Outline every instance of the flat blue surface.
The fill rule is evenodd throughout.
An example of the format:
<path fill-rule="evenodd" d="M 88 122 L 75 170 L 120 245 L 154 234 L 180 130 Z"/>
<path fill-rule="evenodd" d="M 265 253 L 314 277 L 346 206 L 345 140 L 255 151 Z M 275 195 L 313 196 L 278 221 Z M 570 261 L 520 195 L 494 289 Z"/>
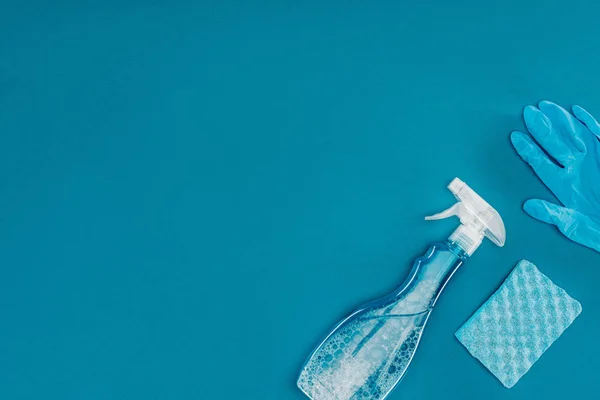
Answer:
<path fill-rule="evenodd" d="M 509 132 L 522 126 L 522 107 L 546 98 L 568 107 L 575 102 L 600 117 L 600 4 L 589 1 L 507 1 L 354 2 L 168 2 L 24 2 L 0 2 L 0 399 L 220 399 L 301 400 L 294 381 L 307 354 L 339 319 L 360 304 L 391 291 L 409 271 L 413 259 L 423 253 L 431 241 L 444 239 L 456 225 L 455 221 L 425 222 L 422 217 L 449 207 L 453 198 L 444 186 L 458 175 L 500 211 L 507 228 L 507 245 L 501 249 L 488 242 L 457 272 L 434 311 L 410 370 L 391 399 L 532 399 L 594 398 L 599 396 L 600 338 L 600 254 L 568 241 L 558 231 L 527 216 L 520 207 L 528 197 L 553 198 L 510 147 Z M 584 311 L 513 389 L 505 389 L 452 335 L 495 290 L 521 258 L 526 258 L 582 304 Z"/>

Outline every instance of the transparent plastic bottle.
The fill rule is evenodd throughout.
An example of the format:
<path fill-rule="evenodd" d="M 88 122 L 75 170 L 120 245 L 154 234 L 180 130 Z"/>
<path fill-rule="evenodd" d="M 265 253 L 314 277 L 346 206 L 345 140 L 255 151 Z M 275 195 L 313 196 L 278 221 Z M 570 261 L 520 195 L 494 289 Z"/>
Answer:
<path fill-rule="evenodd" d="M 320 344 L 307 361 L 299 377 L 298 385 L 303 392 L 313 399 L 329 399 L 333 400 L 356 399 L 384 399 L 402 378 L 416 350 L 424 327 L 439 295 L 450 278 L 468 256 L 460 247 L 452 242 L 434 243 L 424 256 L 417 259 L 408 277 L 398 289 L 386 296 L 363 306 L 341 322 L 325 340 Z"/>
<path fill-rule="evenodd" d="M 485 236 L 501 247 L 505 240 L 504 226 L 498 213 L 465 184 L 457 178 L 448 186 L 460 202 L 447 210 L 426 219 L 440 219 L 455 215 L 461 218 L 461 226 L 445 241 L 432 244 L 426 254 L 415 260 L 412 270 L 402 285 L 387 296 L 366 304 L 341 321 L 313 352 L 305 363 L 298 379 L 298 387 L 312 400 L 357 400 L 361 399 L 378 400 L 386 398 L 403 377 L 415 353 L 428 318 L 440 294 L 457 269 L 471 256 Z"/>

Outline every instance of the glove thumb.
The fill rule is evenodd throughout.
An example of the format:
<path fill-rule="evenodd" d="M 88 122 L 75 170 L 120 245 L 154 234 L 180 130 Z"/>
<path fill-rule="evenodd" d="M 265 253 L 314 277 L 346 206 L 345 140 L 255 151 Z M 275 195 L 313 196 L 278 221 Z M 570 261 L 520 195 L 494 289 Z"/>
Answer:
<path fill-rule="evenodd" d="M 532 199 L 525 202 L 523 209 L 532 217 L 546 223 L 554 225 L 568 238 L 576 242 L 599 252 L 600 252 L 600 224 L 589 217 L 576 210 L 560 206 L 543 200 L 536 199 Z"/>

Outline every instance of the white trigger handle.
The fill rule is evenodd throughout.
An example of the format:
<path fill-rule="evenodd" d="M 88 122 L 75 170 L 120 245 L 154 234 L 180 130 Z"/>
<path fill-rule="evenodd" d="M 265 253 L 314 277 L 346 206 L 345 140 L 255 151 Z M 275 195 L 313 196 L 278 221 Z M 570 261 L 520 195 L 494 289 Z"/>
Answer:
<path fill-rule="evenodd" d="M 462 202 L 458 202 L 449 208 L 439 213 L 435 214 L 431 216 L 427 216 L 426 215 L 425 220 L 438 220 L 443 219 L 454 216 L 459 216 L 459 218 L 464 211 L 464 207 L 465 207 L 463 203 Z"/>

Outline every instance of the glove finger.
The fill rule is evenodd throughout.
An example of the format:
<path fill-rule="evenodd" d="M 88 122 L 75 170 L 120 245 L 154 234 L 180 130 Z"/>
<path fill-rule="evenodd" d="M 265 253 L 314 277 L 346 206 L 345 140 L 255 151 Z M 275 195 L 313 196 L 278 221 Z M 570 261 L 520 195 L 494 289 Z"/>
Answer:
<path fill-rule="evenodd" d="M 525 212 L 534 218 L 543 222 L 557 226 L 562 231 L 561 227 L 567 227 L 571 218 L 568 213 L 575 211 L 540 199 L 531 199 L 524 202 L 523 208 Z"/>
<path fill-rule="evenodd" d="M 528 163 L 537 175 L 548 188 L 554 192 L 560 189 L 560 183 L 563 170 L 550 160 L 533 140 L 527 135 L 521 132 L 516 131 L 511 134 L 511 141 L 516 151 L 523 160 Z"/>
<path fill-rule="evenodd" d="M 578 211 L 557 205 L 543 200 L 536 199 L 532 199 L 525 202 L 523 208 L 530 216 L 541 221 L 554 225 L 568 238 L 580 244 L 600 252 L 600 225 L 592 219 Z"/>
<path fill-rule="evenodd" d="M 532 106 L 527 106 L 524 110 L 523 114 L 526 125 L 530 133 L 543 148 L 557 161 L 564 166 L 568 164 L 575 159 L 572 151 L 561 132 L 554 127 L 551 119 L 538 109 Z"/>
<path fill-rule="evenodd" d="M 585 153 L 586 149 L 585 143 L 589 140 L 589 135 L 585 130 L 584 125 L 569 112 L 555 103 L 548 101 L 541 101 L 539 104 L 539 108 L 552 123 L 553 129 L 563 138 L 563 142 L 567 143 L 569 147 L 576 151 L 575 152 Z"/>
<path fill-rule="evenodd" d="M 573 113 L 577 119 L 587 127 L 596 137 L 600 139 L 600 125 L 592 115 L 580 106 L 575 105 L 572 108 Z"/>

